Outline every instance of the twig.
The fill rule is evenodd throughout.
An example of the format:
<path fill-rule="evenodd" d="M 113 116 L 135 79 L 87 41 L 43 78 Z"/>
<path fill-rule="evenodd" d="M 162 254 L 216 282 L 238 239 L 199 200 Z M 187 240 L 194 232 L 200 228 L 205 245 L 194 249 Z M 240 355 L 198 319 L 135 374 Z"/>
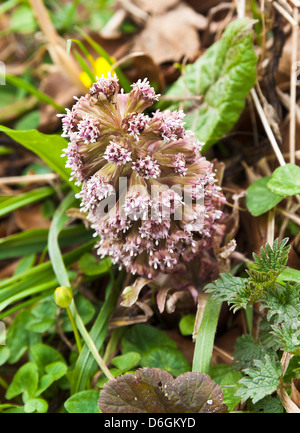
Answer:
<path fill-rule="evenodd" d="M 296 132 L 296 109 L 297 77 L 296 73 L 297 69 L 297 64 L 298 42 L 298 8 L 294 8 L 294 12 L 293 15 L 295 23 L 293 26 L 292 37 L 291 67 L 291 80 L 290 87 L 291 85 L 290 94 L 290 129 L 290 141 L 289 145 L 290 155 L 290 162 L 295 164 Z"/>
<path fill-rule="evenodd" d="M 181 96 L 170 96 L 164 95 L 166 96 L 160 96 L 160 98 L 159 99 L 163 101 L 182 101 L 189 100 L 202 101 L 203 99 L 203 95 L 199 95 Z"/>
<path fill-rule="evenodd" d="M 55 173 L 47 173 L 45 174 L 32 175 L 16 176 L 4 177 L 0 177 L 0 185 L 10 185 L 24 183 L 30 184 L 31 183 L 45 183 L 50 182 L 57 179 L 58 175 Z"/>
<path fill-rule="evenodd" d="M 269 124 L 266 116 L 260 102 L 256 92 L 254 88 L 251 91 L 251 95 L 252 97 L 260 118 L 270 142 L 276 155 L 280 165 L 283 166 L 286 164 L 281 151 L 278 145 L 273 132 Z"/>

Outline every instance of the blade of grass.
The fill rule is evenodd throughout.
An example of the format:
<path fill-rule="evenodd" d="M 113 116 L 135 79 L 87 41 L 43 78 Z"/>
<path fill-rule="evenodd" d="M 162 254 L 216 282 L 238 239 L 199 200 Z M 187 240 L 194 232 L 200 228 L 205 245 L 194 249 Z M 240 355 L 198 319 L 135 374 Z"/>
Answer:
<path fill-rule="evenodd" d="M 36 130 L 16 131 L 1 125 L 0 126 L 0 131 L 5 133 L 14 140 L 22 145 L 29 150 L 33 152 L 38 156 L 64 180 L 70 185 L 75 192 L 79 192 L 80 188 L 76 186 L 74 181 L 70 181 L 71 174 L 71 170 L 65 167 L 65 159 L 61 157 L 63 150 L 68 146 L 68 142 L 62 137 L 58 135 L 52 135 L 44 134 Z"/>
<path fill-rule="evenodd" d="M 26 205 L 31 204 L 37 202 L 54 194 L 57 191 L 52 187 L 46 186 L 48 187 L 44 187 L 30 191 L 8 199 L 1 203 L 0 210 L 0 217 L 4 216 L 13 211 Z"/>
<path fill-rule="evenodd" d="M 62 113 L 66 112 L 65 111 L 65 108 L 58 104 L 49 96 L 45 94 L 29 83 L 21 78 L 7 74 L 5 76 L 6 82 L 7 82 L 19 88 L 24 90 L 28 93 L 33 95 L 39 100 L 42 102 L 52 106 L 58 111 Z"/>
<path fill-rule="evenodd" d="M 208 374 L 211 363 L 214 341 L 219 316 L 221 307 L 221 303 L 212 299 L 211 296 L 208 296 L 206 302 L 203 315 L 197 336 L 196 341 L 194 353 L 192 371 L 198 371 L 202 373 Z"/>
<path fill-rule="evenodd" d="M 47 245 L 49 229 L 32 229 L 9 236 L 5 238 L 0 238 L 0 260 L 3 259 L 18 257 L 34 253 L 39 253 L 43 251 Z M 83 224 L 76 225 L 67 227 L 62 230 L 59 237 L 59 243 L 60 247 L 84 243 L 92 240 L 92 232 L 87 230 Z"/>
<path fill-rule="evenodd" d="M 60 251 L 58 243 L 58 237 L 59 233 L 63 228 L 68 218 L 65 211 L 74 204 L 74 194 L 69 194 L 61 204 L 55 213 L 52 222 L 49 232 L 48 245 L 49 254 L 52 266 L 60 285 L 63 286 L 72 287 L 71 286 Z M 110 379 L 114 379 L 113 375 L 109 371 L 99 354 L 98 350 L 85 327 L 81 318 L 76 309 L 74 301 L 73 299 L 67 314 L 71 314 L 75 321 L 76 327 L 73 326 L 73 331 L 78 345 L 79 344 L 77 330 L 79 331 L 86 345 L 98 364 L 103 373 Z M 71 321 L 73 325 L 75 324 Z M 78 347 L 80 353 L 81 351 Z"/>

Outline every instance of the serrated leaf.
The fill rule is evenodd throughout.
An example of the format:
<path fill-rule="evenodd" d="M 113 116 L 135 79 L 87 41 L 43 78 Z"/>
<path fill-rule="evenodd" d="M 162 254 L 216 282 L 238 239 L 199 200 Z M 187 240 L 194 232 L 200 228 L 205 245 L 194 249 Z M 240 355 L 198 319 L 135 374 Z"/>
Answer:
<path fill-rule="evenodd" d="M 237 19 L 228 25 L 221 39 L 210 47 L 194 64 L 186 66 L 184 75 L 177 80 L 167 92 L 167 96 L 178 97 L 187 97 L 183 109 L 188 113 L 186 117 L 186 127 L 194 132 L 199 140 L 206 143 L 205 149 L 209 147 L 230 131 L 238 119 L 245 104 L 245 99 L 256 80 L 256 66 L 257 58 L 253 48 L 252 33 L 252 21 L 245 19 Z M 189 96 L 199 96 L 204 98 L 199 103 L 188 99 Z M 172 104 L 171 109 L 179 108 L 179 104 Z M 163 103 L 161 107 L 167 105 Z"/>
<path fill-rule="evenodd" d="M 294 285 L 286 284 L 285 286 L 277 285 L 275 291 L 269 291 L 268 296 L 264 299 L 262 299 L 263 304 L 260 308 L 267 308 L 267 318 L 269 321 L 273 319 L 275 325 L 283 322 L 288 323 L 293 323 L 300 318 L 300 285 Z"/>
<path fill-rule="evenodd" d="M 258 179 L 252 183 L 249 187 L 247 191 L 246 200 L 246 206 L 250 213 L 254 216 L 259 216 L 265 213 L 275 207 L 284 197 L 281 196 L 270 191 L 267 186 L 270 177 L 264 177 Z"/>
<path fill-rule="evenodd" d="M 257 413 L 282 413 L 284 412 L 284 408 L 280 400 L 277 396 L 268 396 L 262 399 L 254 405 L 254 412 Z"/>
<path fill-rule="evenodd" d="M 254 338 L 248 334 L 237 338 L 236 343 L 235 341 L 233 356 L 234 354 L 234 361 L 237 369 L 242 370 L 249 367 L 253 367 L 254 360 L 263 360 L 266 354 L 272 355 L 272 351 L 267 349 L 259 343 L 255 343 Z"/>
<path fill-rule="evenodd" d="M 294 320 L 294 322 L 286 323 L 282 323 L 278 326 L 272 325 L 272 329 L 273 329 L 272 333 L 276 338 L 281 349 L 285 351 L 295 355 L 300 356 L 300 320 Z"/>
<path fill-rule="evenodd" d="M 280 195 L 285 197 L 300 194 L 300 167 L 294 164 L 288 164 L 278 167 L 273 173 L 270 179 L 267 184 L 267 186 L 272 193 Z"/>
<path fill-rule="evenodd" d="M 119 376 L 116 380 L 108 382 L 100 393 L 100 398 L 99 402 L 100 410 L 104 413 L 190 413 L 227 412 L 227 407 L 222 403 L 223 395 L 219 386 L 206 375 L 199 372 L 191 372 L 183 374 L 174 380 L 171 374 L 159 369 L 144 368 L 139 370 L 134 374 L 127 374 L 123 376 Z"/>
<path fill-rule="evenodd" d="M 241 386 L 236 395 L 241 397 L 243 403 L 250 397 L 254 404 L 266 396 L 271 394 L 276 391 L 279 385 L 282 372 L 282 370 L 280 362 L 273 359 L 270 356 L 266 355 L 264 361 L 258 360 L 254 360 L 254 368 L 248 368 L 243 371 L 247 376 L 240 380 L 239 383 Z"/>
<path fill-rule="evenodd" d="M 246 308 L 247 305 L 251 298 L 251 292 L 249 292 L 246 283 L 248 279 L 233 276 L 230 274 L 224 273 L 219 275 L 221 277 L 212 283 L 207 285 L 204 289 L 206 292 L 211 294 L 212 298 L 221 302 L 225 301 L 229 304 L 232 304 L 233 312 L 241 308 Z"/>

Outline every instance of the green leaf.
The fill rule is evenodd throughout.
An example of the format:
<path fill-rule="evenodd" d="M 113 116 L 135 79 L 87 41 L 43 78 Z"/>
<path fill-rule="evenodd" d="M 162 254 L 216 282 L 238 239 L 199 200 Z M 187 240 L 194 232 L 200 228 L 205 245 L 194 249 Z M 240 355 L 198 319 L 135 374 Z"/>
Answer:
<path fill-rule="evenodd" d="M 222 390 L 224 396 L 223 403 L 227 405 L 229 412 L 233 410 L 241 401 L 240 397 L 236 397 L 235 394 L 239 387 L 238 381 L 243 377 L 240 372 L 236 371 L 234 367 L 230 365 L 220 364 L 211 367 L 209 371 L 209 376 L 219 385 Z"/>
<path fill-rule="evenodd" d="M 7 390 L 6 394 L 6 398 L 9 400 L 25 392 L 27 393 L 29 397 L 34 397 L 36 391 L 38 386 L 38 378 L 39 378 L 37 365 L 33 362 L 28 362 L 21 367 L 17 372 L 14 377 L 10 385 Z"/>
<path fill-rule="evenodd" d="M 262 399 L 254 405 L 254 412 L 257 413 L 282 413 L 284 412 L 284 408 L 278 396 L 268 396 Z"/>
<path fill-rule="evenodd" d="M 280 195 L 285 197 L 300 194 L 300 167 L 294 164 L 289 164 L 282 166 L 277 168 L 273 173 L 270 179 L 267 184 L 267 188 L 268 187 L 272 193 Z"/>
<path fill-rule="evenodd" d="M 0 124 L 0 131 L 4 132 L 14 140 L 33 152 L 38 156 L 64 180 L 72 187 L 75 192 L 79 192 L 79 187 L 76 186 L 74 182 L 69 180 L 71 176 L 71 170 L 65 167 L 66 160 L 61 157 L 63 151 L 67 146 L 67 141 L 62 137 L 58 135 L 54 135 L 44 134 L 36 130 L 20 131 L 15 131 Z"/>
<path fill-rule="evenodd" d="M 17 362 L 31 345 L 38 343 L 40 340 L 40 336 L 31 332 L 26 329 L 27 324 L 31 321 L 31 314 L 27 311 L 22 311 L 17 315 L 12 323 L 9 327 L 7 332 L 6 341 L 7 346 L 10 351 L 10 355 L 8 361 L 11 365 Z"/>
<path fill-rule="evenodd" d="M 49 96 L 45 94 L 39 90 L 34 86 L 23 79 L 18 77 L 6 74 L 5 78 L 7 82 L 17 87 L 26 91 L 26 92 L 31 94 L 35 96 L 42 102 L 51 105 L 55 108 L 60 112 L 64 112 L 65 111 L 64 107 L 63 107 L 58 104 Z M 38 110 L 37 113 L 39 113 Z M 19 129 L 21 128 L 16 128 Z"/>
<path fill-rule="evenodd" d="M 85 253 L 80 259 L 78 265 L 79 268 L 85 275 L 90 276 L 96 276 L 101 275 L 108 272 L 111 267 L 111 261 L 109 258 L 105 258 L 102 260 L 97 260 L 93 255 L 89 253 Z"/>
<path fill-rule="evenodd" d="M 122 339 L 122 349 L 123 353 L 134 352 L 138 352 L 142 356 L 148 351 L 153 348 L 157 348 L 161 347 L 166 348 L 172 348 L 177 349 L 176 343 L 171 339 L 163 332 L 154 327 L 142 324 L 132 326 L 128 331 L 127 331 Z"/>
<path fill-rule="evenodd" d="M 276 361 L 266 354 L 264 361 L 258 360 L 254 360 L 254 368 L 248 368 L 243 371 L 247 376 L 241 379 L 239 383 L 241 386 L 236 395 L 241 397 L 243 403 L 249 398 L 251 398 L 254 404 L 266 396 L 271 394 L 276 390 L 279 385 L 282 372 L 280 361 Z"/>
<path fill-rule="evenodd" d="M 289 268 L 291 267 L 286 267 L 277 278 L 277 281 L 284 281 L 300 283 L 300 270 Z"/>
<path fill-rule="evenodd" d="M 42 252 L 47 245 L 49 229 L 32 229 L 3 238 L 0 238 L 0 259 L 18 257 L 25 255 Z M 87 231 L 83 224 L 79 224 L 64 228 L 61 232 L 59 238 L 59 245 L 62 247 L 77 244 L 81 244 L 86 242 L 92 240 L 92 235 L 91 231 Z"/>
<path fill-rule="evenodd" d="M 153 348 L 145 353 L 144 354 L 141 361 L 141 367 L 159 368 L 163 370 L 167 371 L 176 377 L 192 369 L 185 357 L 178 349 L 167 347 L 156 347 L 158 348 Z"/>
<path fill-rule="evenodd" d="M 29 399 L 25 404 L 24 409 L 25 414 L 26 413 L 35 413 L 33 412 L 42 413 L 46 413 L 48 409 L 48 404 L 46 400 L 39 398 Z"/>
<path fill-rule="evenodd" d="M 228 25 L 221 39 L 215 43 L 193 64 L 185 66 L 185 74 L 174 83 L 165 95 L 173 97 L 192 97 L 197 96 L 204 97 L 200 103 L 186 99 L 183 109 L 187 114 L 186 119 L 186 129 L 191 129 L 199 140 L 206 143 L 205 150 L 229 132 L 237 121 L 244 107 L 246 97 L 256 81 L 256 68 L 257 58 L 254 50 L 252 38 L 252 21 L 245 19 L 237 19 Z M 170 109 L 179 108 L 180 103 L 171 105 Z M 164 103 L 160 107 L 164 107 L 168 104 Z"/>
<path fill-rule="evenodd" d="M 141 358 L 140 354 L 136 352 L 129 352 L 124 355 L 119 356 L 115 357 L 111 360 L 111 364 L 112 364 L 116 367 L 123 372 L 127 371 L 139 365 Z"/>
<path fill-rule="evenodd" d="M 250 213 L 254 216 L 259 216 L 265 213 L 275 207 L 284 197 L 281 195 L 275 194 L 268 189 L 267 184 L 271 177 L 262 177 L 253 182 L 250 186 L 247 191 L 246 200 L 246 205 Z"/>
<path fill-rule="evenodd" d="M 36 364 L 39 369 L 41 375 L 43 375 L 45 372 L 48 373 L 47 368 L 49 365 L 58 364 L 65 364 L 65 360 L 59 351 L 48 345 L 44 344 L 37 344 L 32 346 L 29 354 L 30 360 Z"/>
<path fill-rule="evenodd" d="M 98 403 L 99 397 L 99 391 L 91 390 L 82 391 L 73 395 L 66 401 L 64 405 L 66 410 L 70 413 L 99 413 Z"/>
<path fill-rule="evenodd" d="M 56 362 L 49 364 L 45 367 L 45 371 L 48 375 L 52 376 L 54 380 L 58 380 L 66 374 L 67 370 L 67 365 L 63 362 Z"/>
<path fill-rule="evenodd" d="M 208 284 L 204 289 L 207 293 L 211 293 L 212 299 L 222 302 L 225 301 L 229 304 L 233 304 L 233 312 L 241 308 L 246 308 L 247 305 L 250 299 L 251 294 L 246 288 L 246 278 L 235 277 L 230 274 L 222 273 L 218 279 L 212 283 Z"/>
<path fill-rule="evenodd" d="M 0 213 L 0 217 L 8 214 L 9 213 L 26 205 L 32 204 L 37 202 L 52 195 L 56 192 L 54 188 L 48 186 L 29 191 L 24 193 L 7 199 L 1 206 Z"/>
<path fill-rule="evenodd" d="M 78 313 L 80 316 L 84 324 L 88 324 L 93 318 L 95 313 L 95 309 L 91 302 L 83 296 L 79 294 L 77 294 L 74 298 L 74 299 Z M 72 327 L 70 322 L 67 316 L 67 313 L 64 311 L 61 317 L 63 320 L 61 327 L 64 332 L 70 332 L 72 331 Z"/>
<path fill-rule="evenodd" d="M 192 335 L 194 330 L 195 320 L 195 314 L 189 314 L 183 317 L 182 317 L 179 323 L 179 327 L 180 331 L 183 336 Z"/>
<path fill-rule="evenodd" d="M 243 335 L 237 338 L 234 347 L 234 353 L 233 351 L 235 365 L 237 369 L 242 370 L 246 368 L 253 367 L 254 360 L 263 360 L 266 354 L 271 355 L 273 352 L 267 349 L 259 343 L 255 343 L 254 338 L 250 335 Z"/>
<path fill-rule="evenodd" d="M 40 122 L 40 112 L 39 110 L 35 110 L 26 114 L 19 119 L 14 126 L 15 131 L 16 130 L 26 130 L 35 129 L 39 126 Z"/>
<path fill-rule="evenodd" d="M 1 366 L 6 363 L 6 362 L 9 358 L 10 354 L 10 351 L 8 347 L 6 346 L 1 346 L 0 344 L 0 366 Z"/>
<path fill-rule="evenodd" d="M 104 387 L 100 392 L 100 398 L 99 402 L 100 410 L 105 413 L 188 413 L 227 412 L 227 407 L 222 403 L 223 395 L 219 386 L 207 375 L 197 372 L 189 372 L 179 376 L 175 381 L 171 374 L 159 369 L 142 368 L 133 374 L 128 373 L 106 383 Z"/>

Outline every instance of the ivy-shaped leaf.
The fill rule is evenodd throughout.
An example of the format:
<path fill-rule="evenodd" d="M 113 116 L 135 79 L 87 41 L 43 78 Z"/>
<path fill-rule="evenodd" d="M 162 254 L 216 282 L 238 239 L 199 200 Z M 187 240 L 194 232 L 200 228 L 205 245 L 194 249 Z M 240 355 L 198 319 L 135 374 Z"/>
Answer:
<path fill-rule="evenodd" d="M 272 192 L 268 189 L 267 184 L 271 177 L 262 177 L 253 182 L 249 187 L 247 191 L 246 200 L 246 205 L 250 213 L 254 216 L 259 216 L 265 213 L 275 207 L 284 197 L 281 196 Z"/>
<path fill-rule="evenodd" d="M 172 375 L 165 371 L 154 368 L 144 368 L 138 370 L 133 374 L 128 373 L 108 382 L 100 393 L 99 408 L 104 413 L 202 413 L 227 412 L 227 407 L 222 403 L 223 399 L 223 394 L 219 386 L 207 375 L 197 372 L 191 372 L 180 375 L 177 379 L 173 379 Z"/>
<path fill-rule="evenodd" d="M 221 39 L 210 47 L 195 63 L 186 66 L 184 75 L 173 84 L 166 95 L 172 97 L 187 98 L 184 103 L 184 110 L 187 114 L 186 119 L 186 127 L 192 130 L 199 140 L 206 143 L 205 149 L 209 147 L 230 131 L 238 119 L 245 104 L 245 99 L 256 80 L 256 68 L 257 58 L 254 50 L 252 36 L 252 21 L 245 19 L 237 19 L 228 25 Z M 181 103 L 172 104 L 171 109 L 177 109 Z M 203 99 L 199 102 L 191 99 L 196 96 Z M 164 108 L 167 104 L 163 102 L 160 106 Z"/>

